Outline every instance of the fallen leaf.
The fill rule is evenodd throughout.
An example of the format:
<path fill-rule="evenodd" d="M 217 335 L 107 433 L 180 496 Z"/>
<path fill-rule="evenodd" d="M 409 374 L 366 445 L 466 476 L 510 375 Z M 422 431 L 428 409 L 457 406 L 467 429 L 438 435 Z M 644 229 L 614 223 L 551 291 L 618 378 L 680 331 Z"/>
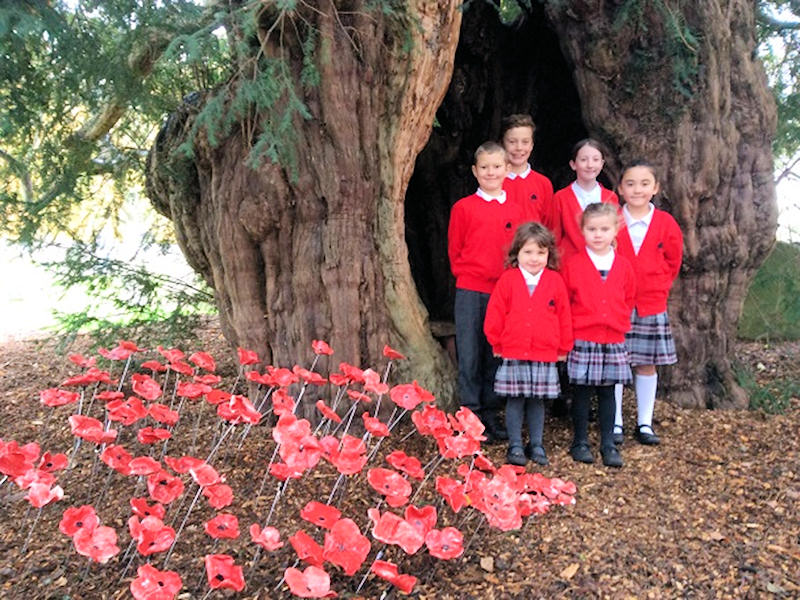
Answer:
<path fill-rule="evenodd" d="M 579 568 L 579 563 L 573 563 L 567 567 L 560 572 L 559 576 L 563 579 L 569 580 L 575 575 Z"/>
<path fill-rule="evenodd" d="M 492 556 L 487 556 L 480 559 L 480 565 L 483 570 L 489 572 L 494 572 L 494 560 Z"/>

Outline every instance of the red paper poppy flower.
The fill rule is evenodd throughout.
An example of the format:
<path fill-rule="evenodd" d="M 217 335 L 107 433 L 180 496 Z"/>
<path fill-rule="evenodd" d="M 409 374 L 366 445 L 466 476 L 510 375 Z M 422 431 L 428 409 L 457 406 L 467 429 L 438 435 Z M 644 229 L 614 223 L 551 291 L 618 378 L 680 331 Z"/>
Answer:
<path fill-rule="evenodd" d="M 417 581 L 416 577 L 406 574 L 399 574 L 397 565 L 389 561 L 375 560 L 371 566 L 370 571 L 379 577 L 391 583 L 405 594 L 409 594 L 412 590 Z"/>
<path fill-rule="evenodd" d="M 52 486 L 55 482 L 55 476 L 52 474 L 42 470 L 34 468 L 31 468 L 22 475 L 15 478 L 14 483 L 22 489 L 28 489 L 35 484 L 39 484 L 48 487 Z"/>
<path fill-rule="evenodd" d="M 266 386 L 270 387 L 272 384 L 272 382 L 268 375 L 263 375 L 255 370 L 250 370 L 245 373 L 245 378 L 249 381 L 253 382 L 257 384 Z"/>
<path fill-rule="evenodd" d="M 121 422 L 124 426 L 129 426 L 147 416 L 147 410 L 139 398 L 133 396 L 124 401 L 118 399 L 110 401 L 107 405 L 108 416 L 111 421 Z"/>
<path fill-rule="evenodd" d="M 205 487 L 214 485 L 222 481 L 220 474 L 210 465 L 204 462 L 190 468 L 189 473 L 196 484 L 201 487 Z"/>
<path fill-rule="evenodd" d="M 391 360 L 402 360 L 406 358 L 406 356 L 394 349 L 388 345 L 385 345 L 383 349 L 383 355 Z"/>
<path fill-rule="evenodd" d="M 328 377 L 330 383 L 336 386 L 341 387 L 346 385 L 350 383 L 350 381 L 347 376 L 339 373 L 330 373 Z"/>
<path fill-rule="evenodd" d="M 299 479 L 303 476 L 304 470 L 291 467 L 284 463 L 275 461 L 269 468 L 269 473 L 274 477 L 280 481 L 284 481 L 288 479 Z"/>
<path fill-rule="evenodd" d="M 293 414 L 285 414 L 280 416 L 277 423 L 272 430 L 272 435 L 275 441 L 279 444 L 283 444 L 292 442 L 299 443 L 300 440 L 311 434 L 311 429 L 310 422 L 305 419 L 299 419 Z"/>
<path fill-rule="evenodd" d="M 178 478 L 173 476 L 163 470 L 159 472 L 149 475 L 147 479 L 147 483 L 148 491 L 152 499 L 163 504 L 169 504 L 180 496 L 184 490 L 184 483 Z"/>
<path fill-rule="evenodd" d="M 209 585 L 212 589 L 219 589 L 221 588 L 232 589 L 236 591 L 242 591 L 245 585 L 242 567 L 234 564 L 234 560 L 232 556 L 221 554 L 206 555 L 204 560 L 206 569 L 207 578 Z"/>
<path fill-rule="evenodd" d="M 266 550 L 271 552 L 283 547 L 284 543 L 280 541 L 280 532 L 275 527 L 269 526 L 266 527 L 262 530 L 259 524 L 255 523 L 250 526 L 250 529 L 249 529 L 252 541 Z"/>
<path fill-rule="evenodd" d="M 65 535 L 72 537 L 81 529 L 85 529 L 92 530 L 99 525 L 99 519 L 93 506 L 89 505 L 84 505 L 79 507 L 69 507 L 63 512 L 61 520 L 59 524 L 59 530 Z"/>
<path fill-rule="evenodd" d="M 465 487 L 463 483 L 448 477 L 437 477 L 435 487 L 437 492 L 445 498 L 453 511 L 457 513 L 467 504 L 468 500 L 465 493 Z"/>
<path fill-rule="evenodd" d="M 169 430 L 163 428 L 143 427 L 137 433 L 137 438 L 140 443 L 145 444 L 153 444 L 171 438 L 172 434 Z"/>
<path fill-rule="evenodd" d="M 411 417 L 413 422 L 421 435 L 430 435 L 436 438 L 448 435 L 453 431 L 445 412 L 428 404 L 423 407 L 422 411 L 412 412 Z"/>
<path fill-rule="evenodd" d="M 169 457 L 171 456 L 164 456 L 164 462 L 175 472 L 181 474 L 189 473 L 190 469 L 201 465 L 205 462 L 201 459 L 187 455 L 180 458 Z"/>
<path fill-rule="evenodd" d="M 206 400 L 208 404 L 214 405 L 218 405 L 229 400 L 231 396 L 229 392 L 222 390 L 214 389 L 205 396 Z"/>
<path fill-rule="evenodd" d="M 86 386 L 96 382 L 109 383 L 113 383 L 108 372 L 100 370 L 95 367 L 90 367 L 85 373 L 71 377 L 61 383 L 62 386 Z"/>
<path fill-rule="evenodd" d="M 372 399 L 366 394 L 362 392 L 348 388 L 347 393 L 348 397 L 355 402 L 359 402 L 359 401 L 367 403 L 371 403 Z"/>
<path fill-rule="evenodd" d="M 462 458 L 474 455 L 480 451 L 480 442 L 476 439 L 465 434 L 459 434 L 461 435 L 447 436 L 436 438 L 440 453 L 443 457 L 452 459 L 457 458 Z"/>
<path fill-rule="evenodd" d="M 101 460 L 111 468 L 123 475 L 127 476 L 131 474 L 130 463 L 132 459 L 132 455 L 120 445 L 112 445 L 107 446 L 100 455 Z"/>
<path fill-rule="evenodd" d="M 204 523 L 204 528 L 207 534 L 215 539 L 235 539 L 239 537 L 240 533 L 238 525 L 238 520 L 235 515 L 227 513 L 218 513 L 215 517 Z"/>
<path fill-rule="evenodd" d="M 184 397 L 190 399 L 198 399 L 213 389 L 208 385 L 191 381 L 182 381 L 177 384 L 176 393 L 179 397 Z"/>
<path fill-rule="evenodd" d="M 223 483 L 217 483 L 217 484 L 209 486 L 203 488 L 202 494 L 207 498 L 210 505 L 214 508 L 218 510 L 230 505 L 233 501 L 234 495 L 231 487 Z"/>
<path fill-rule="evenodd" d="M 33 462 L 38 458 L 39 448 L 37 444 L 35 453 L 27 452 L 24 447 L 20 448 L 17 442 L 12 440 L 4 444 L 0 439 L 0 472 L 10 477 L 14 478 L 22 476 L 33 468 Z"/>
<path fill-rule="evenodd" d="M 141 456 L 132 459 L 129 463 L 130 474 L 137 475 L 148 475 L 159 472 L 162 468 L 161 463 L 158 461 L 148 456 Z"/>
<path fill-rule="evenodd" d="M 369 539 L 362 535 L 356 523 L 350 519 L 346 518 L 337 521 L 325 536 L 323 551 L 323 559 L 342 568 L 348 576 L 353 576 L 361 566 L 369 553 L 371 546 Z"/>
<path fill-rule="evenodd" d="M 411 477 L 418 480 L 422 480 L 425 474 L 420 461 L 415 457 L 406 455 L 404 451 L 396 450 L 386 456 L 386 460 L 391 466 L 405 473 Z"/>
<path fill-rule="evenodd" d="M 303 519 L 323 528 L 329 529 L 341 518 L 341 512 L 335 507 L 315 501 L 309 501 L 300 512 L 300 515 Z"/>
<path fill-rule="evenodd" d="M 291 567 L 287 568 L 284 573 L 284 578 L 292 594 L 302 598 L 320 598 L 337 597 L 336 592 L 330 590 L 330 577 L 323 569 L 313 566 L 308 566 L 304 571 Z"/>
<path fill-rule="evenodd" d="M 151 377 L 145 374 L 133 374 L 131 377 L 133 392 L 151 402 L 161 396 L 162 390 L 159 384 Z"/>
<path fill-rule="evenodd" d="M 341 446 L 336 455 L 331 457 L 331 461 L 337 469 L 339 473 L 347 475 L 358 473 L 365 465 L 367 461 L 366 450 L 366 446 L 363 440 L 346 434 L 341 438 Z"/>
<path fill-rule="evenodd" d="M 189 357 L 189 361 L 193 363 L 198 367 L 213 373 L 216 369 L 216 365 L 215 361 L 211 355 L 205 352 L 200 351 L 194 353 Z"/>
<path fill-rule="evenodd" d="M 312 349 L 316 355 L 332 355 L 334 352 L 332 348 L 325 341 L 319 340 L 312 340 Z"/>
<path fill-rule="evenodd" d="M 49 452 L 44 452 L 39 462 L 38 467 L 41 470 L 50 473 L 66 468 L 68 464 L 68 459 L 65 453 L 52 454 Z"/>
<path fill-rule="evenodd" d="M 238 347 L 237 350 L 238 356 L 238 360 L 240 365 L 246 365 L 257 364 L 259 360 L 257 353 L 253 351 Z"/>
<path fill-rule="evenodd" d="M 116 439 L 117 433 L 115 429 L 104 430 L 103 425 L 99 420 L 81 415 L 73 415 L 68 418 L 71 427 L 71 431 L 73 435 L 97 444 L 110 443 Z"/>
<path fill-rule="evenodd" d="M 71 392 L 55 388 L 49 388 L 44 390 L 40 391 L 40 401 L 43 405 L 51 407 L 57 407 L 76 402 L 81 395 L 77 392 Z"/>
<path fill-rule="evenodd" d="M 167 366 L 163 364 L 156 360 L 150 360 L 142 363 L 140 368 L 146 369 L 157 372 L 163 372 L 167 370 Z"/>
<path fill-rule="evenodd" d="M 154 420 L 170 427 L 173 427 L 179 421 L 179 414 L 177 411 L 169 409 L 166 405 L 159 403 L 154 403 L 149 405 L 148 409 L 148 413 Z"/>
<path fill-rule="evenodd" d="M 432 505 L 428 505 L 420 508 L 411 505 L 406 507 L 404 515 L 405 521 L 412 525 L 424 537 L 430 531 L 435 528 L 437 520 L 437 512 L 436 507 Z"/>
<path fill-rule="evenodd" d="M 306 383 L 316 385 L 323 385 L 327 383 L 327 379 L 315 372 L 301 367 L 299 365 L 295 365 L 291 371 Z"/>
<path fill-rule="evenodd" d="M 83 556 L 87 556 L 96 562 L 105 563 L 120 552 L 120 548 L 116 545 L 117 539 L 117 535 L 114 529 L 110 527 L 99 525 L 91 530 L 84 528 L 79 529 L 73 537 L 73 541 L 76 551 Z"/>
<path fill-rule="evenodd" d="M 431 530 L 425 537 L 425 543 L 430 554 L 438 558 L 448 560 L 460 556 L 463 552 L 463 536 L 459 530 L 453 527 L 447 527 L 441 530 Z"/>
<path fill-rule="evenodd" d="M 322 399 L 321 399 L 316 402 L 315 406 L 322 414 L 326 418 L 332 421 L 337 423 L 341 423 L 342 421 L 341 417 L 334 411 L 329 407 L 328 407 Z"/>
<path fill-rule="evenodd" d="M 374 538 L 387 544 L 395 544 L 399 546 L 407 553 L 412 555 L 424 545 L 424 538 L 414 526 L 396 515 L 388 511 L 381 513 L 377 508 L 371 508 L 367 510 L 370 520 L 374 523 L 371 532 Z"/>
<path fill-rule="evenodd" d="M 133 354 L 134 352 L 126 348 L 118 346 L 110 350 L 109 350 L 101 346 L 98 350 L 98 354 L 107 359 L 116 361 L 125 360 Z"/>
<path fill-rule="evenodd" d="M 224 403 L 217 405 L 217 413 L 219 417 L 232 423 L 241 423 L 258 424 L 262 416 L 260 412 L 255 408 L 247 397 L 240 395 L 233 395 Z"/>
<path fill-rule="evenodd" d="M 323 550 L 321 546 L 308 535 L 305 531 L 301 529 L 288 539 L 288 540 L 297 554 L 299 559 L 315 566 L 321 567 L 323 563 Z"/>
<path fill-rule="evenodd" d="M 97 394 L 96 398 L 105 402 L 109 402 L 113 400 L 124 400 L 124 393 L 120 391 L 111 390 L 107 390 Z"/>
<path fill-rule="evenodd" d="M 488 472 L 493 473 L 497 470 L 493 463 L 485 456 L 480 453 L 474 456 L 474 467 L 480 470 Z"/>
<path fill-rule="evenodd" d="M 363 371 L 359 368 L 345 362 L 341 362 L 339 365 L 339 369 L 346 378 L 351 382 L 360 383 L 364 383 Z"/>
<path fill-rule="evenodd" d="M 293 414 L 295 407 L 295 399 L 283 388 L 275 390 L 272 394 L 271 399 L 274 413 L 279 416 L 286 414 Z"/>
<path fill-rule="evenodd" d="M 75 364 L 80 367 L 84 368 L 91 367 L 96 365 L 96 358 L 92 357 L 87 358 L 82 355 L 78 353 L 68 354 L 68 359 Z"/>
<path fill-rule="evenodd" d="M 184 352 L 177 348 L 166 349 L 159 345 L 156 350 L 169 362 L 174 362 L 182 360 L 185 356 Z"/>
<path fill-rule="evenodd" d="M 135 600 L 173 600 L 182 587 L 183 583 L 181 577 L 175 571 L 160 571 L 148 564 L 140 566 L 137 570 L 137 577 L 130 583 L 130 590 Z"/>
<path fill-rule="evenodd" d="M 389 386 L 380 380 L 380 374 L 371 369 L 365 369 L 362 374 L 364 379 L 364 390 L 380 395 L 384 394 L 389 391 Z"/>
<path fill-rule="evenodd" d="M 30 504 L 36 508 L 41 508 L 46 505 L 63 499 L 64 494 L 63 490 L 59 485 L 52 486 L 48 483 L 43 483 L 35 482 L 30 485 L 28 489 L 28 494 L 24 497 Z"/>
<path fill-rule="evenodd" d="M 287 368 L 276 368 L 272 366 L 267 366 L 267 371 L 271 382 L 270 385 L 277 386 L 286 387 L 299 381 L 299 377 Z"/>
<path fill-rule="evenodd" d="M 172 545 L 175 540 L 175 532 L 173 528 L 165 525 L 160 518 L 153 516 L 146 517 L 140 521 L 138 516 L 131 516 L 128 522 L 131 538 L 137 542 L 137 551 L 144 556 L 148 556 L 168 550 Z"/>
<path fill-rule="evenodd" d="M 376 437 L 385 437 L 390 435 L 390 431 L 387 425 L 382 422 L 376 417 L 370 416 L 368 412 L 365 411 L 362 416 L 365 428 L 370 434 Z"/>
<path fill-rule="evenodd" d="M 193 381 L 197 383 L 204 384 L 209 386 L 213 386 L 218 384 L 223 380 L 220 376 L 212 374 L 206 374 L 202 375 L 193 375 Z"/>
<path fill-rule="evenodd" d="M 130 498 L 130 505 L 134 514 L 142 519 L 149 516 L 154 516 L 160 519 L 164 519 L 165 511 L 164 506 L 157 502 L 153 503 L 152 505 L 148 504 L 146 498 L 142 497 Z"/>
<path fill-rule="evenodd" d="M 169 368 L 177 373 L 188 376 L 193 376 L 195 372 L 194 368 L 188 363 L 179 359 L 178 361 L 170 362 L 168 366 Z M 196 385 L 202 385 L 201 383 Z"/>
<path fill-rule="evenodd" d="M 370 485 L 379 493 L 386 496 L 410 496 L 412 489 L 411 484 L 397 472 L 389 469 L 377 467 L 368 471 L 367 478 Z"/>
<path fill-rule="evenodd" d="M 460 430 L 464 432 L 464 434 L 474 439 L 481 441 L 485 440 L 486 438 L 483 434 L 485 427 L 478 417 L 467 407 L 462 407 L 454 414 L 460 426 Z"/>

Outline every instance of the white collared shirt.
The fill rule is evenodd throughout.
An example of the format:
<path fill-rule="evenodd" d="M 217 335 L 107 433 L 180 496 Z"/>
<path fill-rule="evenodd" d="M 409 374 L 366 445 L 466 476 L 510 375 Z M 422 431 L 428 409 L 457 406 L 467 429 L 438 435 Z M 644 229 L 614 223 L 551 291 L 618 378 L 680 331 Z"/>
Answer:
<path fill-rule="evenodd" d="M 589 204 L 601 203 L 601 190 L 600 185 L 596 183 L 593 189 L 589 191 L 585 190 L 578 185 L 577 180 L 571 184 L 571 188 L 575 195 L 583 212 Z"/>
<path fill-rule="evenodd" d="M 636 219 L 630 215 L 627 205 L 623 206 L 623 214 L 634 251 L 637 256 L 648 230 L 653 217 L 655 208 L 653 204 L 649 202 L 649 211 L 646 216 Z"/>
<path fill-rule="evenodd" d="M 530 165 L 528 162 L 526 168 L 522 173 L 516 173 L 512 171 L 509 171 L 506 176 L 509 179 L 513 180 L 518 177 L 524 179 L 530 174 L 532 170 Z"/>
<path fill-rule="evenodd" d="M 525 269 L 520 266 L 518 267 L 522 274 L 528 289 L 530 295 L 532 294 L 539 282 L 542 274 L 543 270 L 534 275 L 529 272 Z"/>
<path fill-rule="evenodd" d="M 594 266 L 600 271 L 609 271 L 613 265 L 615 254 L 612 247 L 609 252 L 604 255 L 595 254 L 587 245 L 586 250 Z"/>
<path fill-rule="evenodd" d="M 483 190 L 479 187 L 476 192 L 476 194 L 487 202 L 496 201 L 500 204 L 504 204 L 506 200 L 506 194 L 505 190 L 501 191 L 500 196 L 492 196 L 488 194 Z"/>

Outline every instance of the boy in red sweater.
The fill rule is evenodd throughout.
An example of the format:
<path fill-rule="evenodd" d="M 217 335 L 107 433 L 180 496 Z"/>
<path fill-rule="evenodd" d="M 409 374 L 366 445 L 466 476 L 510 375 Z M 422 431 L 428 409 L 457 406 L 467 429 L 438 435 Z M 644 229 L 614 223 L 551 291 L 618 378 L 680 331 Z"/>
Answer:
<path fill-rule="evenodd" d="M 458 386 L 461 405 L 467 407 L 480 417 L 485 426 L 490 441 L 505 440 L 508 436 L 497 420 L 498 403 L 493 389 L 497 362 L 483 332 L 483 324 L 490 295 L 504 268 L 504 259 L 518 225 L 531 220 L 532 211 L 529 205 L 502 190 L 508 167 L 507 158 L 504 148 L 495 142 L 486 142 L 476 150 L 472 170 L 479 187 L 475 193 L 456 202 L 451 210 L 448 232 L 448 253 L 452 272 L 456 280 L 456 289 L 454 313 L 458 362 Z"/>

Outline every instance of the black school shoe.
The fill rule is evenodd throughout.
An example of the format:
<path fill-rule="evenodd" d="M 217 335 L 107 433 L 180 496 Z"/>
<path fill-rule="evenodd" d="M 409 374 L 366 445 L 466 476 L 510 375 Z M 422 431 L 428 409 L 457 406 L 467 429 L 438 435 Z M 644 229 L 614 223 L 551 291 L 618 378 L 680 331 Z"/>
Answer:
<path fill-rule="evenodd" d="M 639 425 L 635 434 L 635 438 L 640 444 L 647 445 L 660 445 L 660 439 L 653 431 L 652 427 L 647 425 Z M 644 431 L 644 429 L 649 429 L 651 432 Z"/>
<path fill-rule="evenodd" d="M 570 449 L 570 454 L 575 461 L 590 464 L 594 462 L 594 457 L 588 444 L 584 442 L 573 445 Z"/>
<path fill-rule="evenodd" d="M 622 445 L 624 442 L 624 430 L 621 426 L 615 425 L 613 433 L 613 441 L 615 445 Z"/>
<path fill-rule="evenodd" d="M 525 449 L 525 453 L 528 458 L 537 464 L 543 466 L 549 465 L 549 461 L 547 457 L 546 453 L 543 447 L 539 445 L 534 445 L 528 444 Z"/>
<path fill-rule="evenodd" d="M 620 468 L 624 465 L 619 450 L 614 446 L 601 448 L 601 453 L 603 464 L 609 467 Z"/>
<path fill-rule="evenodd" d="M 525 466 L 528 460 L 523 448 L 517 446 L 513 446 L 508 449 L 507 456 L 507 463 L 517 466 Z"/>

